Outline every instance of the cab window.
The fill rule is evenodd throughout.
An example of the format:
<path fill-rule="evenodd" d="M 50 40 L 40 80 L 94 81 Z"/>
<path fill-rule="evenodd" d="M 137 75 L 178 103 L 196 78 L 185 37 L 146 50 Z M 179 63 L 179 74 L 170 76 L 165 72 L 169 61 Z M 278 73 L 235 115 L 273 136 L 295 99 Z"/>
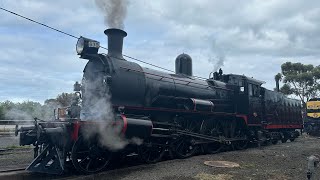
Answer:
<path fill-rule="evenodd" d="M 249 96 L 253 96 L 253 91 L 252 88 L 253 90 L 252 84 L 248 84 L 248 90 Z"/>
<path fill-rule="evenodd" d="M 257 85 L 252 85 L 253 89 L 252 88 L 253 92 L 253 96 L 258 97 L 259 97 L 259 86 Z"/>
<path fill-rule="evenodd" d="M 259 97 L 259 86 L 257 85 L 252 84 L 248 84 L 248 90 L 249 96 L 258 97 Z"/>

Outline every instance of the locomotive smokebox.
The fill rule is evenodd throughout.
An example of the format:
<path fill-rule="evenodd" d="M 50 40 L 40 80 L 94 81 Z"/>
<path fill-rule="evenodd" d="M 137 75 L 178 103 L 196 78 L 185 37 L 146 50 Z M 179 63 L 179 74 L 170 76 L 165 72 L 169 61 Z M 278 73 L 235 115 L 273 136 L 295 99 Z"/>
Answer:
<path fill-rule="evenodd" d="M 124 60 L 122 53 L 123 45 L 123 38 L 127 36 L 127 33 L 124 31 L 120 29 L 110 28 L 111 29 L 107 29 L 103 32 L 108 36 L 108 55 L 112 57 L 116 58 L 120 60 Z"/>
<path fill-rule="evenodd" d="M 182 74 L 190 76 L 192 76 L 192 58 L 187 54 L 183 54 L 185 53 L 181 54 L 176 58 L 175 64 L 175 68 L 176 74 Z"/>

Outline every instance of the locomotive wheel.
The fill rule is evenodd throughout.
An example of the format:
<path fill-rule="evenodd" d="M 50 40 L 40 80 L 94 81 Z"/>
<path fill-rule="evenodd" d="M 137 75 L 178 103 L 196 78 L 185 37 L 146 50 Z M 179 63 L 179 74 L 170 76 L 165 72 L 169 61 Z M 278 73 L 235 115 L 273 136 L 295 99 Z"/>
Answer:
<path fill-rule="evenodd" d="M 278 139 L 275 139 L 270 142 L 274 145 L 276 145 L 278 143 Z"/>
<path fill-rule="evenodd" d="M 180 136 L 173 144 L 176 156 L 181 159 L 186 158 L 193 156 L 196 152 L 198 148 L 196 145 L 194 145 L 195 140 L 193 138 L 185 136 Z"/>
<path fill-rule="evenodd" d="M 84 139 L 81 135 L 76 142 L 74 144 L 72 148 L 71 155 L 72 162 L 77 171 L 82 173 L 87 174 L 95 173 L 101 171 L 105 168 L 106 168 L 109 163 L 111 159 L 111 152 L 103 148 L 94 140 L 93 139 L 92 141 Z"/>
<path fill-rule="evenodd" d="M 143 161 L 147 163 L 155 163 L 161 161 L 163 156 L 164 156 L 165 152 L 165 146 L 158 144 L 146 143 L 138 147 L 138 151 L 139 155 L 142 160 Z"/>
<path fill-rule="evenodd" d="M 192 156 L 197 152 L 198 147 L 199 146 L 195 145 L 195 139 L 189 136 L 183 135 L 181 135 L 174 140 L 172 146 L 173 144 L 173 149 L 177 157 L 183 159 L 181 158 L 186 158 Z M 198 122 L 190 119 L 185 119 L 181 117 L 177 119 L 176 122 L 180 127 L 179 128 L 184 131 L 189 132 L 198 133 L 200 126 Z"/>
<path fill-rule="evenodd" d="M 235 134 L 236 139 L 237 138 L 240 138 L 244 140 L 240 140 L 233 142 L 233 145 L 234 149 L 238 150 L 242 150 L 247 148 L 248 144 L 249 143 L 248 138 L 244 130 L 242 129 L 238 129 Z"/>
<path fill-rule="evenodd" d="M 235 141 L 233 144 L 233 147 L 237 150 L 242 150 L 247 148 L 248 144 L 247 136 L 246 135 L 242 137 L 246 139 L 244 140 Z"/>
<path fill-rule="evenodd" d="M 286 143 L 289 138 L 288 138 L 286 134 L 281 138 L 281 142 L 284 143 Z"/>
<path fill-rule="evenodd" d="M 240 140 L 239 140 L 232 142 L 233 148 L 237 150 L 242 150 L 247 148 L 249 141 L 248 142 L 248 137 L 246 131 L 246 126 L 242 120 L 237 120 L 232 122 L 235 124 L 235 128 L 234 131 L 231 136 L 232 137 L 242 139 Z"/>
<path fill-rule="evenodd" d="M 210 154 L 218 153 L 219 152 L 223 149 L 223 144 L 222 144 L 219 142 L 215 142 L 213 143 L 205 144 L 204 147 L 205 152 L 209 153 Z"/>
<path fill-rule="evenodd" d="M 199 130 L 200 126 L 201 125 L 196 122 L 196 121 L 188 119 L 180 118 L 175 122 L 180 126 L 180 129 L 188 132 L 197 132 Z"/>
<path fill-rule="evenodd" d="M 223 136 L 223 128 L 221 124 L 217 121 L 213 120 L 205 120 L 201 127 L 201 134 L 202 134 L 214 137 L 218 137 Z M 217 153 L 221 151 L 224 145 L 219 142 L 211 142 L 213 143 L 204 144 L 203 147 L 205 152 L 211 154 Z"/>
<path fill-rule="evenodd" d="M 295 138 L 290 138 L 290 140 L 289 138 L 290 142 L 294 142 Z"/>

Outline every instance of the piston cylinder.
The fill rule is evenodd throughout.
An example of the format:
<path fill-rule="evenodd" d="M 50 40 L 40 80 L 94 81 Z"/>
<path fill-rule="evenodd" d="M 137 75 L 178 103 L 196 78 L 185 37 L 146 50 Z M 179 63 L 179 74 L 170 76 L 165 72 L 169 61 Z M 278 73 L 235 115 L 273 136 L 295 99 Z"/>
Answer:
<path fill-rule="evenodd" d="M 134 138 L 134 137 L 142 139 L 146 139 L 151 136 L 153 126 L 151 120 L 149 119 L 145 119 L 133 118 L 122 116 L 124 121 L 123 133 L 124 133 L 126 138 Z"/>

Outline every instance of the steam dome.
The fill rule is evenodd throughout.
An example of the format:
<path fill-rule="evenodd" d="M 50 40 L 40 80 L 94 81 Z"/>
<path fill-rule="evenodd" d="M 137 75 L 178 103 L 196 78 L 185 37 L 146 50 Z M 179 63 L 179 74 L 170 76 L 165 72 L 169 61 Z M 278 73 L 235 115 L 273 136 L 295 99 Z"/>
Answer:
<path fill-rule="evenodd" d="M 175 70 L 176 74 L 182 74 L 190 76 L 192 76 L 192 58 L 187 54 L 183 54 L 185 53 L 178 55 L 175 61 Z"/>

